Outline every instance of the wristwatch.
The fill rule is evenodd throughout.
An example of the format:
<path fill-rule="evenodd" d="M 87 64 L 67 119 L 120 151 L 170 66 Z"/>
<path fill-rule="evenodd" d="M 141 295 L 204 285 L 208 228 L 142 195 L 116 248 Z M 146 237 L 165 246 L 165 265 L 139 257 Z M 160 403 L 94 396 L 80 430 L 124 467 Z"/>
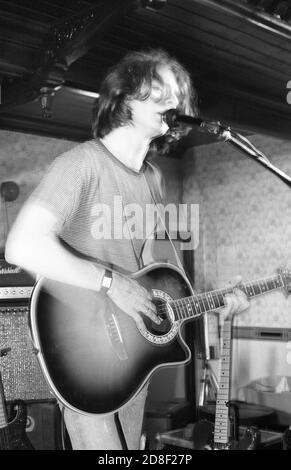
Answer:
<path fill-rule="evenodd" d="M 102 280 L 101 286 L 101 290 L 105 293 L 107 293 L 107 292 L 111 286 L 112 282 L 112 271 L 105 269 L 105 273 Z"/>

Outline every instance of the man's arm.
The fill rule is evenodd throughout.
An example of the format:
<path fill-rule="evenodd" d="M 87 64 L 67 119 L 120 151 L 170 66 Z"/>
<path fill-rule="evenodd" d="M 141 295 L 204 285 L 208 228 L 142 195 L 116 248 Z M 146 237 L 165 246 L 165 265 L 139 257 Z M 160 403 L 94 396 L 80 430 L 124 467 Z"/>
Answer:
<path fill-rule="evenodd" d="M 5 257 L 8 262 L 19 266 L 26 270 L 53 280 L 97 291 L 100 290 L 105 269 L 89 261 L 79 258 L 67 250 L 60 242 L 57 235 L 58 219 L 54 213 L 35 203 L 25 205 L 18 216 L 9 234 L 6 245 Z M 156 314 L 156 309 L 149 292 L 135 281 L 117 273 L 113 273 L 113 279 L 109 295 L 112 301 L 120 308 L 134 319 L 141 329 L 146 328 L 140 314 L 142 313 L 157 323 L 161 323 Z"/>
<path fill-rule="evenodd" d="M 71 253 L 63 247 L 58 238 L 57 233 L 58 218 L 54 213 L 40 205 L 31 203 L 24 206 L 17 218 L 9 234 L 6 244 L 5 257 L 8 262 L 18 265 L 26 270 L 45 277 L 58 281 L 94 290 L 99 290 L 104 273 L 104 268 L 98 267 L 92 263 L 81 259 Z"/>

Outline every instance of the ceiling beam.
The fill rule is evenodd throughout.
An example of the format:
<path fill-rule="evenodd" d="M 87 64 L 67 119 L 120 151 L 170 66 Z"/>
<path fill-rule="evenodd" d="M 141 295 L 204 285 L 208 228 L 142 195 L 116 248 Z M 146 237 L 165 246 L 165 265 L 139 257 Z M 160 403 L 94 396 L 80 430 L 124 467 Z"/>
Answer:
<path fill-rule="evenodd" d="M 36 117 L 13 114 L 3 113 L 0 116 L 0 130 L 6 130 L 44 136 L 55 138 L 64 139 L 79 142 L 89 139 L 91 136 L 91 131 L 88 125 L 87 127 L 76 126 L 62 122 L 56 122 L 52 120 L 47 120 Z"/>
<path fill-rule="evenodd" d="M 104 0 L 102 3 L 87 9 L 77 16 L 72 16 L 53 26 L 46 38 L 40 54 L 40 60 L 37 68 L 29 79 L 17 79 L 11 83 L 3 80 L 1 90 L 0 112 L 5 112 L 12 107 L 34 100 L 40 97 L 42 108 L 49 113 L 49 106 L 51 99 L 55 93 L 65 82 L 66 75 L 71 64 L 88 52 L 91 48 L 95 47 L 98 40 L 116 24 L 120 20 L 122 16 L 135 9 L 139 6 L 139 0 Z"/>
<path fill-rule="evenodd" d="M 195 2 L 205 6 L 214 8 L 225 13 L 230 14 L 251 24 L 254 24 L 260 28 L 271 32 L 276 35 L 288 40 L 291 40 L 291 25 L 266 13 L 259 11 L 253 6 L 235 2 L 232 0 L 194 0 Z"/>
<path fill-rule="evenodd" d="M 127 13 L 136 9 L 139 5 L 139 0 L 105 0 L 100 6 L 100 3 L 93 8 L 92 7 L 83 14 L 73 18 L 53 27 L 51 40 L 50 38 L 48 51 L 59 61 L 63 63 L 68 67 L 91 49 L 96 46 L 96 41 L 106 33 Z M 52 43 L 53 47 L 50 46 Z"/>
<path fill-rule="evenodd" d="M 266 97 L 258 97 L 240 89 L 232 88 L 227 89 L 218 83 L 214 84 L 209 81 L 201 89 L 199 94 L 202 100 L 201 107 L 201 119 L 217 120 L 241 133 L 248 133 L 265 134 L 283 139 L 290 140 L 291 118 L 288 103 L 281 104 Z M 48 120 L 43 120 L 37 106 L 31 105 L 28 112 L 23 109 L 18 112 L 0 114 L 0 129 L 6 129 L 35 134 L 80 141 L 90 138 L 91 134 L 90 122 L 87 118 L 91 115 L 92 107 L 96 96 L 89 93 L 82 100 L 82 108 L 78 111 L 85 117 L 79 120 L 75 119 L 70 103 L 76 103 L 67 93 L 79 95 L 85 91 L 72 88 L 66 86 L 61 89 L 58 100 L 64 92 L 67 96 L 62 98 L 68 102 L 66 113 L 72 116 L 71 122 L 67 122 L 67 116 L 57 114 Z M 190 134 L 182 140 L 175 154 L 183 153 L 186 148 L 218 140 L 211 135 L 202 134 L 194 129 Z M 59 106 L 63 108 L 62 102 Z"/>

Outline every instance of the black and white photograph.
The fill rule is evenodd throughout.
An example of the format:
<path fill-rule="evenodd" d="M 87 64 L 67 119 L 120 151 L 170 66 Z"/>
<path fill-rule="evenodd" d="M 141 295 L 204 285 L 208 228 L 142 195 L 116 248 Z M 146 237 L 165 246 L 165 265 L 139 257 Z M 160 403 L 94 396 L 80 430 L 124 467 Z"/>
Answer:
<path fill-rule="evenodd" d="M 0 0 L 0 451 L 27 451 L 24 456 L 61 455 L 63 459 L 91 455 L 94 465 L 112 465 L 129 468 L 141 465 L 194 465 L 199 450 L 274 451 L 291 450 L 291 208 L 291 0 Z"/>

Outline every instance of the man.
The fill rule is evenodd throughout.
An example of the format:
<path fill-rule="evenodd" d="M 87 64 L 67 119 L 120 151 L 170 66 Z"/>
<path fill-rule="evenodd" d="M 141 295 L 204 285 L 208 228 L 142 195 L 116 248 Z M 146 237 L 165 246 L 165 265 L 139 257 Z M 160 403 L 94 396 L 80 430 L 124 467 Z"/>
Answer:
<path fill-rule="evenodd" d="M 8 237 L 5 256 L 8 261 L 47 278 L 95 291 L 105 291 L 112 301 L 128 315 L 132 317 L 140 328 L 144 328 L 143 315 L 160 324 L 150 293 L 136 281 L 120 273 L 137 271 L 141 266 L 141 256 L 144 240 L 137 237 L 100 237 L 97 206 L 104 203 L 112 210 L 114 198 L 120 196 L 124 205 L 134 202 L 143 209 L 154 200 L 147 182 L 152 181 L 153 192 L 159 192 L 161 179 L 158 170 L 152 165 L 147 164 L 146 157 L 155 142 L 160 143 L 156 138 L 167 137 L 169 128 L 162 118 L 166 110 L 175 108 L 186 114 L 195 114 L 195 96 L 189 75 L 182 65 L 162 50 L 128 53 L 105 77 L 99 91 L 100 95 L 93 112 L 93 140 L 80 144 L 70 151 L 56 158 L 45 177 L 23 207 Z M 66 408 L 64 414 L 66 426 L 70 436 L 73 449 L 122 449 L 122 438 L 115 415 L 84 415 Z M 119 420 L 128 449 L 138 449 L 140 438 L 144 405 L 147 386 L 131 402 L 119 411 Z M 228 308 L 240 309 L 244 301 L 240 294 L 229 298 Z M 93 262 L 78 257 L 75 252 L 94 258 Z M 113 273 L 102 266 L 98 261 L 113 269 Z M 122 215 L 119 224 L 127 223 Z M 147 227 L 143 227 L 144 232 L 148 237 Z"/>

